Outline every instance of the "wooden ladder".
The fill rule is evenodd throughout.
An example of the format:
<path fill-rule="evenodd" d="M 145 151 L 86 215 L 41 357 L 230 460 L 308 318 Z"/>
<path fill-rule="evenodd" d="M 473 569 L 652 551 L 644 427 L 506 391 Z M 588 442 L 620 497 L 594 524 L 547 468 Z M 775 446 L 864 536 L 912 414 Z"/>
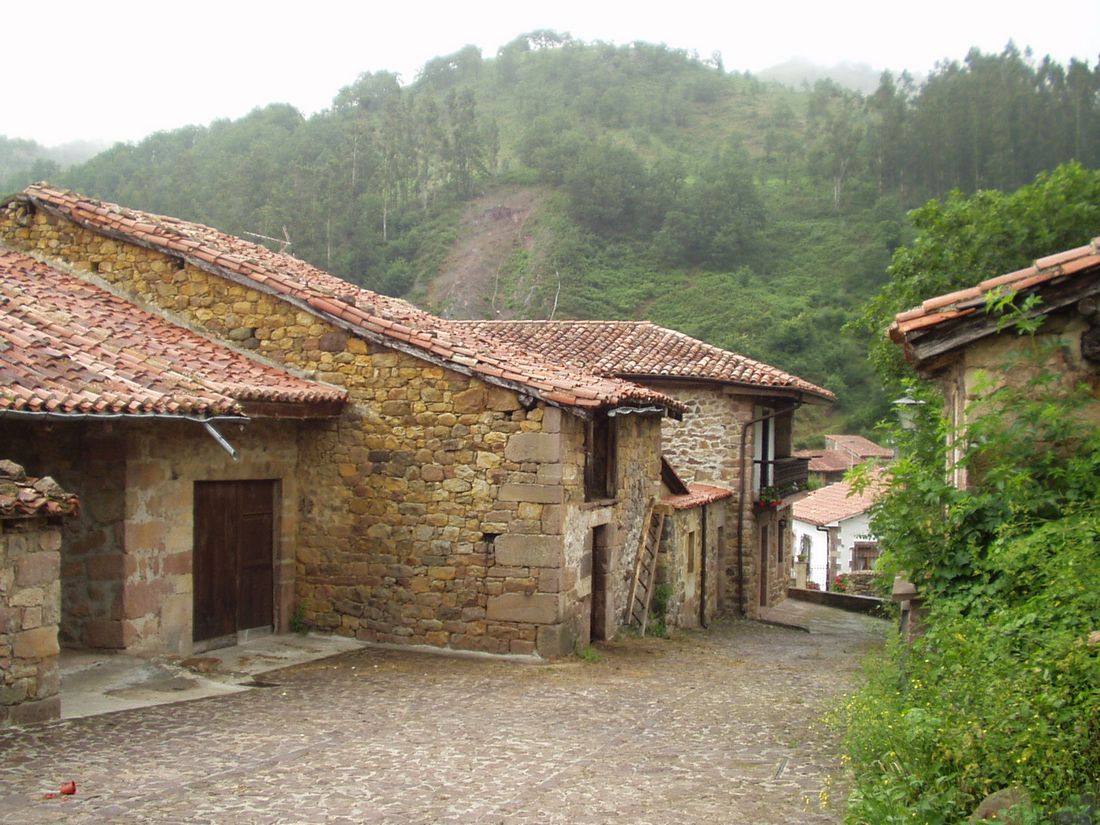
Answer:
<path fill-rule="evenodd" d="M 656 574 L 658 555 L 665 516 L 665 512 L 657 507 L 655 501 L 650 503 L 645 514 L 630 593 L 627 622 L 628 626 L 636 623 L 642 635 L 645 633 Z"/>

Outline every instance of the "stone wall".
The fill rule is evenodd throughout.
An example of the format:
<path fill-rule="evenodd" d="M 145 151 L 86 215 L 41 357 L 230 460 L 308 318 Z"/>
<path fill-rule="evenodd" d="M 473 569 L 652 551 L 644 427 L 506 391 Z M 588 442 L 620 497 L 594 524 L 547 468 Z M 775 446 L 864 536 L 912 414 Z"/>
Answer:
<path fill-rule="evenodd" d="M 121 605 L 123 580 L 118 573 L 123 552 L 125 496 L 126 448 L 122 428 L 114 424 L 90 425 L 16 422 L 0 420 L 0 432 L 11 456 L 34 474 L 50 474 L 66 489 L 78 495 L 81 503 L 79 514 L 64 521 L 62 530 L 60 643 L 66 646 L 117 647 L 117 607 Z"/>
<path fill-rule="evenodd" d="M 710 621 L 718 612 L 717 597 L 720 571 L 718 553 L 721 540 L 725 535 L 726 502 L 721 501 L 685 510 L 672 510 L 667 513 L 659 560 L 658 582 L 670 585 L 672 590 L 666 621 L 668 625 L 686 628 L 700 627 L 700 600 L 702 596 L 704 557 L 706 569 L 706 621 Z"/>
<path fill-rule="evenodd" d="M 347 388 L 350 401 L 340 418 L 301 437 L 297 480 L 299 493 L 295 577 L 298 598 L 310 625 L 370 641 L 424 644 L 501 653 L 565 654 L 587 633 L 586 600 L 590 611 L 591 530 L 596 524 L 610 524 L 618 562 L 630 565 L 646 500 L 657 492 L 660 427 L 656 418 L 624 417 L 620 429 L 620 497 L 597 506 L 583 501 L 584 422 L 570 413 L 541 404 L 527 410 L 515 393 L 359 338 L 267 294 L 242 286 L 162 254 L 109 239 L 40 212 L 24 227 L 10 210 L 0 216 L 0 239 L 86 274 L 134 301 L 159 308 L 174 319 L 311 376 Z M 614 573 L 616 610 L 624 611 L 629 570 L 621 568 Z"/>
<path fill-rule="evenodd" d="M 16 519 L 0 519 L 0 725 L 22 724 L 59 718 L 60 714 L 58 655 L 58 635 L 61 599 L 59 577 L 61 536 L 59 527 L 42 518 L 20 518 Z"/>
<path fill-rule="evenodd" d="M 740 454 L 741 427 L 752 420 L 756 406 L 767 402 L 766 398 L 738 393 L 735 388 L 709 384 L 646 382 L 685 404 L 687 408 L 683 421 L 666 420 L 663 425 L 664 454 L 684 481 L 711 483 L 733 491 L 735 495 L 724 504 L 726 529 L 724 546 L 716 549 L 718 560 L 718 606 L 723 613 L 738 612 L 738 507 L 742 507 L 742 562 L 744 577 L 744 610 L 749 617 L 756 617 L 759 612 L 760 525 L 768 524 L 771 551 L 767 556 L 767 605 L 774 605 L 785 598 L 790 565 L 785 553 L 783 562 L 778 560 L 779 521 L 790 524 L 790 507 L 786 506 L 777 511 L 755 514 L 752 508 L 751 476 L 747 482 L 748 495 L 745 501 L 739 501 L 741 479 Z M 790 429 L 776 426 L 776 446 L 778 456 L 789 453 Z M 750 427 L 746 439 L 746 466 L 751 473 L 751 460 L 754 453 L 754 428 Z"/>
<path fill-rule="evenodd" d="M 297 451 L 299 423 L 255 420 L 241 430 L 222 426 L 223 434 L 240 452 L 237 463 L 196 423 L 160 420 L 149 422 L 83 422 L 42 424 L 2 422 L 0 428 L 16 460 L 35 471 L 48 471 L 62 486 L 81 497 L 80 514 L 65 521 L 61 546 L 61 642 L 68 646 L 189 654 L 192 650 L 192 567 L 194 487 L 195 481 L 278 480 L 281 487 L 275 565 L 275 625 L 286 631 L 294 602 L 293 568 L 298 529 Z"/>

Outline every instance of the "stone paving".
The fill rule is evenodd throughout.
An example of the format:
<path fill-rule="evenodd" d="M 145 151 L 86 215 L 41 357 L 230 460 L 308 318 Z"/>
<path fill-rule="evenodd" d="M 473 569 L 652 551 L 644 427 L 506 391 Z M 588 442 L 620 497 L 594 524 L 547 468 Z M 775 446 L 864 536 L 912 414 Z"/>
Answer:
<path fill-rule="evenodd" d="M 629 639 L 601 646 L 599 662 L 568 660 L 546 666 L 375 649 L 361 650 L 267 674 L 265 687 L 242 693 L 0 732 L 0 822 L 10 825 L 53 823 L 454 823 L 838 823 L 844 780 L 833 733 L 819 723 L 822 713 L 859 678 L 859 661 L 879 643 L 883 622 L 817 607 L 799 613 L 810 632 L 744 621 L 723 621 L 706 632 L 682 634 L 671 640 Z M 68 779 L 77 782 L 76 795 L 45 798 Z"/>

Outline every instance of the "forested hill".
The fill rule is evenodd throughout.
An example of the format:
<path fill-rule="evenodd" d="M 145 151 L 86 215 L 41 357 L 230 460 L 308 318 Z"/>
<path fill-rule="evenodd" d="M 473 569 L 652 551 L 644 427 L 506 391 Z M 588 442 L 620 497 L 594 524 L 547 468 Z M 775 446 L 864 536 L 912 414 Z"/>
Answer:
<path fill-rule="evenodd" d="M 1037 62 L 1010 46 L 999 54 L 970 53 L 963 61 L 941 64 L 919 87 L 908 78 L 883 75 L 877 91 L 864 95 L 825 80 L 800 90 L 725 71 L 720 58 L 705 60 L 661 46 L 585 43 L 545 30 L 521 36 L 487 60 L 473 47 L 429 61 L 409 86 L 385 72 L 364 75 L 338 92 L 329 110 L 307 119 L 287 105 L 268 105 L 243 118 L 152 135 L 138 145 L 117 145 L 52 181 L 104 199 L 202 222 L 244 237 L 290 238 L 291 253 L 378 291 L 409 297 L 443 314 L 490 314 L 508 317 L 646 318 L 775 364 L 837 391 L 848 426 L 866 427 L 881 413 L 881 393 L 866 363 L 866 344 L 840 328 L 883 283 L 891 252 L 909 237 L 905 210 L 956 187 L 1013 189 L 1067 159 L 1100 164 L 1100 64 Z"/>

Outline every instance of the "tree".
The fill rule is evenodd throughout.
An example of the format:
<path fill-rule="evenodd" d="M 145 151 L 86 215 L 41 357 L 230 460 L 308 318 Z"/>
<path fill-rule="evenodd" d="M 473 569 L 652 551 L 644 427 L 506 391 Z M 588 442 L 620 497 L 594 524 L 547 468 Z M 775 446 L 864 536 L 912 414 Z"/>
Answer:
<path fill-rule="evenodd" d="M 912 244 L 897 249 L 887 270 L 890 280 L 849 326 L 871 335 L 870 359 L 883 380 L 891 386 L 908 373 L 897 347 L 883 337 L 895 315 L 929 298 L 974 285 L 981 280 L 1018 269 L 1043 256 L 1088 243 L 1100 226 L 1100 170 L 1089 170 L 1074 162 L 1037 176 L 1033 183 L 1009 194 L 990 189 L 967 196 L 955 189 L 942 201 L 933 200 L 909 214 L 918 234 Z"/>

